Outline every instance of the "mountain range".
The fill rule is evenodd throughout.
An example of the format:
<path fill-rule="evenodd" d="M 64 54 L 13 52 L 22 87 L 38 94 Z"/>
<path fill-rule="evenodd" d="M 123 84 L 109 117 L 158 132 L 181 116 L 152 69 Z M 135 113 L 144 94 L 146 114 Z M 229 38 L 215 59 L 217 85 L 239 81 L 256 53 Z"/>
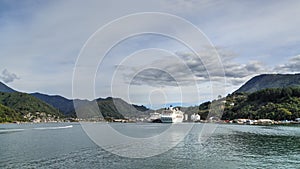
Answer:
<path fill-rule="evenodd" d="M 150 110 L 144 106 L 134 105 L 129 104 L 123 100 L 119 98 L 114 98 L 110 97 L 106 98 L 99 98 L 92 101 L 76 99 L 72 100 L 58 95 L 50 95 L 39 93 L 30 93 L 32 94 L 21 93 L 15 90 L 0 82 L 0 95 L 3 97 L 0 97 L 0 123 L 2 116 L 2 121 L 17 121 L 24 120 L 23 118 L 26 113 L 32 113 L 33 115 L 37 114 L 34 112 L 44 112 L 48 114 L 55 114 L 60 117 L 77 117 L 76 112 L 79 111 L 80 118 L 90 118 L 94 117 L 109 118 L 131 118 L 148 115 Z M 98 105 L 91 112 L 91 108 L 95 103 Z M 101 116 L 97 115 L 98 110 L 102 111 L 101 112 Z M 13 102 L 16 104 L 11 104 Z M 27 110 L 26 112 L 22 110 Z M 8 118 L 11 116 L 12 118 Z"/>
<path fill-rule="evenodd" d="M 61 117 L 75 117 L 79 114 L 81 118 L 99 117 L 104 118 L 128 118 L 145 117 L 154 110 L 150 110 L 144 106 L 130 104 L 119 98 L 114 98 L 110 97 L 104 98 L 99 98 L 92 101 L 76 99 L 72 100 L 58 95 L 50 95 L 39 93 L 30 93 L 32 94 L 21 93 L 0 82 L 0 122 L 6 121 L 23 120 L 25 115 L 30 113 L 34 116 L 37 116 L 36 112 L 44 112 L 50 116 Z M 299 100 L 297 93 L 300 86 L 300 74 L 263 74 L 254 77 L 248 81 L 237 90 L 224 99 L 228 100 L 236 105 L 232 106 L 226 105 L 227 115 L 225 111 L 226 118 L 238 117 L 242 115 L 246 117 L 245 111 L 252 112 L 251 115 L 256 116 L 258 112 L 264 112 L 264 108 L 268 106 L 273 113 L 279 112 L 288 114 L 293 112 L 298 109 L 297 105 Z M 196 113 L 200 113 L 203 118 L 207 116 L 209 107 L 212 102 L 206 102 L 197 106 L 183 107 L 180 109 L 188 114 Z M 269 105 L 266 105 L 273 100 L 256 100 L 252 98 L 259 98 L 260 94 L 265 98 L 274 96 L 279 97 Z M 99 109 L 102 112 L 100 117 L 97 113 Z M 288 105 L 291 107 L 284 107 Z M 283 104 L 276 102 L 282 102 Z"/>

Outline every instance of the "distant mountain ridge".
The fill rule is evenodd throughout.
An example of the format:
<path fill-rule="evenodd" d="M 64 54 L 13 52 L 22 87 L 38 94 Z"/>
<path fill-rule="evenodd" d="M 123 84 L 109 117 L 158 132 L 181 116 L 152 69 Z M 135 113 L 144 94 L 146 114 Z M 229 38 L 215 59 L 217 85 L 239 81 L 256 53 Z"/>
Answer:
<path fill-rule="evenodd" d="M 51 111 L 60 112 L 66 117 L 77 117 L 76 111 L 81 111 L 80 116 L 85 117 L 91 118 L 93 116 L 108 118 L 131 118 L 140 116 L 144 116 L 148 115 L 149 109 L 142 105 L 141 106 L 137 105 L 132 105 L 123 100 L 119 98 L 114 98 L 110 97 L 106 98 L 98 98 L 93 101 L 76 99 L 72 100 L 58 95 L 50 95 L 39 93 L 33 93 L 29 94 L 21 93 L 13 89 L 2 83 L 0 83 L 0 92 L 3 92 L 3 95 L 8 95 L 5 93 L 12 93 L 9 95 L 13 95 L 15 100 L 17 100 L 21 103 L 17 105 L 19 105 L 21 110 L 24 105 L 20 104 L 24 101 L 20 98 L 24 95 L 31 100 L 42 102 L 46 105 L 50 106 Z M 4 113 L 4 109 L 6 113 L 13 115 L 19 112 L 11 109 L 4 104 L 2 107 Z M 93 103 L 97 103 L 98 107 L 93 107 Z M 102 113 L 99 116 L 98 110 Z M 31 97 L 37 98 L 33 100 Z M 26 103 L 27 105 L 30 103 Z"/>
<path fill-rule="evenodd" d="M 123 100 L 119 98 L 116 98 L 109 97 L 105 98 L 99 98 L 94 100 L 98 105 L 98 109 L 94 108 L 95 110 L 92 111 L 96 111 L 100 110 L 100 111 L 102 115 L 100 116 L 107 118 L 107 117 L 116 118 L 132 117 L 145 114 L 144 112 L 150 110 L 143 106 L 133 105 L 130 104 Z M 87 114 L 91 110 L 87 110 L 92 105 L 93 101 L 84 100 L 76 99 L 74 100 L 68 99 L 58 95 L 52 95 L 54 96 L 38 93 L 34 93 L 30 94 L 40 99 L 58 109 L 66 116 L 71 117 L 76 117 L 76 110 L 82 111 L 86 111 Z M 83 116 L 86 117 L 91 117 L 90 115 L 88 116 Z"/>
<path fill-rule="evenodd" d="M 75 112 L 73 101 L 73 100 L 68 99 L 58 95 L 53 95 L 53 96 L 40 93 L 32 93 L 31 95 L 51 105 L 56 108 L 60 111 L 66 116 L 74 116 Z"/>
<path fill-rule="evenodd" d="M 239 93 L 243 92 L 248 93 L 252 93 L 263 89 L 272 88 L 276 88 L 295 87 L 300 87 L 300 74 L 263 74 L 254 77 L 248 81 L 242 86 L 237 90 L 236 89 L 235 93 Z"/>

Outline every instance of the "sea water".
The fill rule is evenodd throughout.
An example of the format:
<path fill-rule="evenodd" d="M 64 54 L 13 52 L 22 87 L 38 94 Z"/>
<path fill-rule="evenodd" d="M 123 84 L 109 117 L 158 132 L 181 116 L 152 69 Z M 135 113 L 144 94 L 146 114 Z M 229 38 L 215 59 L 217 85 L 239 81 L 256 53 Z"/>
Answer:
<path fill-rule="evenodd" d="M 213 131 L 204 141 L 199 141 L 200 136 L 205 124 L 198 123 L 193 125 L 181 141 L 169 150 L 157 155 L 145 158 L 131 158 L 116 155 L 104 149 L 93 142 L 84 131 L 79 123 L 47 123 L 43 124 L 0 124 L 0 168 L 99 168 L 103 169 L 108 168 L 129 168 L 152 168 L 160 169 L 173 168 L 182 168 L 193 169 L 206 168 L 210 169 L 223 168 L 300 168 L 300 127 L 296 126 L 257 126 L 239 125 L 219 124 Z M 134 123 L 130 124 L 122 123 L 109 123 L 115 130 L 129 137 L 142 138 L 149 138 L 164 132 L 172 125 L 170 124 Z M 141 148 L 141 152 L 146 151 L 150 147 Z"/>

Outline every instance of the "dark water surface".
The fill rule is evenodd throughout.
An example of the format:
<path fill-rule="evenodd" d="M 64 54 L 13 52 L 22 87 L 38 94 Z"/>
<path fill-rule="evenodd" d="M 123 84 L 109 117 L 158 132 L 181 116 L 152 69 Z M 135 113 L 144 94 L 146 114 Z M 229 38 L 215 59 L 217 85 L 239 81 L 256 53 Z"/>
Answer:
<path fill-rule="evenodd" d="M 103 169 L 108 168 L 137 168 L 153 168 L 157 169 L 176 168 L 198 169 L 199 168 L 274 168 L 300 168 L 300 126 L 257 126 L 235 125 L 219 125 L 213 134 L 203 142 L 199 142 L 199 137 L 203 124 L 195 124 L 192 129 L 186 136 L 177 146 L 166 152 L 159 155 L 147 158 L 133 158 L 121 157 L 106 151 L 92 142 L 78 123 L 59 123 L 55 124 L 0 124 L 0 168 L 99 168 Z M 166 130 L 170 126 L 163 124 L 121 124 L 113 123 L 113 128 L 128 136 L 143 137 L 149 137 Z"/>

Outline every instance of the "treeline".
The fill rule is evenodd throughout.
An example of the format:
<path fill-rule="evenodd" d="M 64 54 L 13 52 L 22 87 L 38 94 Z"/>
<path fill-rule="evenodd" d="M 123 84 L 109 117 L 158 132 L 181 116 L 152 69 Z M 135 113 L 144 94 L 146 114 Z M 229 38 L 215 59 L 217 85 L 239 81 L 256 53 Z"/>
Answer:
<path fill-rule="evenodd" d="M 276 120 L 292 120 L 296 118 L 300 117 L 300 87 L 289 87 L 287 88 L 280 88 L 264 89 L 250 94 L 246 93 L 234 93 L 229 95 L 225 98 L 211 102 L 202 103 L 199 107 L 199 115 L 203 114 L 203 118 L 207 117 L 208 112 L 211 111 L 210 116 L 218 116 L 225 120 L 230 120 L 240 118 L 261 119 L 266 118 Z M 210 110 L 212 103 L 217 102 L 221 103 L 222 99 L 224 104 L 220 104 L 219 108 L 221 108 L 225 111 L 216 111 L 220 114 L 213 114 L 216 108 L 217 110 L 219 106 L 214 106 L 214 109 Z"/>
<path fill-rule="evenodd" d="M 249 100 L 252 101 L 258 101 L 256 100 L 263 102 L 280 102 L 291 97 L 300 97 L 300 88 L 298 87 L 292 88 L 294 87 L 289 87 L 287 88 L 276 88 L 264 89 L 253 93 L 249 95 Z"/>

